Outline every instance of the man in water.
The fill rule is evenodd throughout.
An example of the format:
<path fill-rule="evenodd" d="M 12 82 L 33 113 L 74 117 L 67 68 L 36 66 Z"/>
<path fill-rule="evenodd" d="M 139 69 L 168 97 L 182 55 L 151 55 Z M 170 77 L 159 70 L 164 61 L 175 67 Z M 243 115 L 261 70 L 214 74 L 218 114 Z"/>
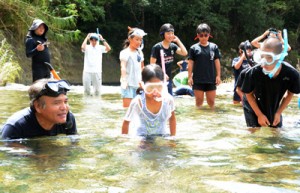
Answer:
<path fill-rule="evenodd" d="M 70 86 L 68 82 L 64 80 L 44 79 L 40 79 L 31 85 L 28 91 L 30 99 L 30 105 L 31 106 L 17 112 L 9 118 L 2 128 L 2 139 L 9 139 L 30 138 L 42 136 L 54 136 L 60 134 L 64 134 L 68 135 L 77 134 L 76 124 L 74 115 L 69 111 L 67 92 L 70 90 Z"/>
<path fill-rule="evenodd" d="M 272 38 L 272 37 L 265 40 L 259 50 L 255 52 L 253 57 L 255 62 L 259 64 L 248 70 L 246 73 L 245 79 L 242 85 L 242 90 L 245 94 L 250 105 L 254 112 L 248 115 L 248 120 L 251 119 L 252 127 L 263 127 L 267 126 L 274 127 L 282 127 L 282 113 L 292 99 L 293 95 L 300 93 L 300 76 L 298 71 L 287 62 L 282 61 L 286 52 L 282 53 L 282 42 L 277 38 Z"/>

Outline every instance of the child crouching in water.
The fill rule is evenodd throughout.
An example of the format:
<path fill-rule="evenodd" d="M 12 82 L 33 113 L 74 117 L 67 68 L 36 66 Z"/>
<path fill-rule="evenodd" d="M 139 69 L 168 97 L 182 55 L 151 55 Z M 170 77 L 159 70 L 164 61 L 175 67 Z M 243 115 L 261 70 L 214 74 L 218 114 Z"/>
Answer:
<path fill-rule="evenodd" d="M 131 102 L 124 119 L 122 127 L 122 134 L 128 134 L 129 128 L 129 124 L 131 129 L 136 129 L 137 135 L 146 137 L 151 136 L 165 136 L 169 134 L 174 137 L 176 133 L 176 128 L 175 107 L 173 97 L 167 92 L 167 88 L 164 82 L 164 74 L 160 66 L 155 64 L 151 64 L 146 66 L 145 66 L 142 72 L 142 79 L 143 83 L 142 85 L 143 91 L 141 95 L 137 95 Z M 170 133 L 167 132 L 167 122 L 169 121 Z"/>

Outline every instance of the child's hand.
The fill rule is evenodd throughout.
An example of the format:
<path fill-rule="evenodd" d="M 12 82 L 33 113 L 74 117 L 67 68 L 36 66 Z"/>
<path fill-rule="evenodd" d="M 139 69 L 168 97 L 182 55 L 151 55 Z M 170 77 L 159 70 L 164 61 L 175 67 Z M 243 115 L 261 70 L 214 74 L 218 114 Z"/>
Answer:
<path fill-rule="evenodd" d="M 127 89 L 128 83 L 126 79 L 122 78 L 120 80 L 122 90 L 123 89 Z"/>
<path fill-rule="evenodd" d="M 174 37 L 173 42 L 178 43 L 179 40 L 180 42 L 180 40 L 175 34 Z"/>

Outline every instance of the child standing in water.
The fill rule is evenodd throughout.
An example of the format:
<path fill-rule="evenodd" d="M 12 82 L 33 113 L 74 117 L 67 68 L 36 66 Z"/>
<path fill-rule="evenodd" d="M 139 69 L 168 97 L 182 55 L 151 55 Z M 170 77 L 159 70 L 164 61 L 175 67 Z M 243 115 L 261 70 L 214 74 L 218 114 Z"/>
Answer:
<path fill-rule="evenodd" d="M 167 78 L 169 82 L 168 85 L 168 91 L 171 95 L 173 94 L 172 89 L 173 84 L 172 79 L 172 67 L 174 63 L 174 61 L 175 53 L 182 56 L 186 56 L 187 55 L 187 51 L 185 47 L 178 37 L 174 34 L 175 32 L 173 25 L 166 23 L 161 26 L 159 33 L 162 39 L 162 41 L 157 43 L 152 47 L 150 60 L 150 64 L 157 64 L 161 66 L 162 68 L 162 63 L 161 59 L 160 50 L 163 50 L 164 54 L 165 70 L 168 77 Z"/>
<path fill-rule="evenodd" d="M 122 127 L 122 134 L 128 134 L 129 126 L 133 126 L 136 131 L 138 136 L 164 136 L 168 134 L 166 130 L 167 126 L 167 122 L 169 122 L 170 132 L 170 136 L 175 136 L 176 132 L 176 126 L 175 109 L 173 97 L 167 92 L 167 88 L 164 82 L 164 74 L 160 66 L 156 64 L 150 64 L 145 67 L 142 72 L 142 87 L 144 91 L 141 95 L 136 96 L 132 101 L 129 108 L 126 113 Z"/>
<path fill-rule="evenodd" d="M 144 58 L 143 53 L 140 47 L 143 40 L 143 36 L 148 35 L 144 31 L 138 28 L 132 28 L 128 27 L 129 31 L 128 36 L 124 43 L 124 49 L 120 53 L 121 77 L 120 81 L 121 85 L 121 95 L 123 99 L 123 107 L 128 107 L 131 101 L 136 95 L 136 90 L 138 89 L 141 78 L 141 71 L 144 66 Z"/>
<path fill-rule="evenodd" d="M 217 87 L 221 82 L 221 74 L 220 53 L 217 45 L 213 43 L 208 41 L 209 39 L 211 31 L 210 27 L 206 23 L 202 23 L 196 28 L 197 35 L 195 39 L 199 39 L 199 42 L 191 46 L 189 51 L 188 70 L 188 84 L 193 88 L 195 96 L 196 107 L 200 108 L 203 106 L 204 98 L 204 94 L 205 94 L 207 102 L 211 109 L 214 109 L 215 104 L 216 92 Z"/>

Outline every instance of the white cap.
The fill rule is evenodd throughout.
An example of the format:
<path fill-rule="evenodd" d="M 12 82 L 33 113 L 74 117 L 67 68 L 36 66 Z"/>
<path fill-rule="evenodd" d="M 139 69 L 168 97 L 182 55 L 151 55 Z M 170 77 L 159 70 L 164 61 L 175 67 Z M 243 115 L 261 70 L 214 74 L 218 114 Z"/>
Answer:
<path fill-rule="evenodd" d="M 128 36 L 138 36 L 142 37 L 148 34 L 144 32 L 144 30 L 138 28 L 134 28 L 133 32 Z"/>

